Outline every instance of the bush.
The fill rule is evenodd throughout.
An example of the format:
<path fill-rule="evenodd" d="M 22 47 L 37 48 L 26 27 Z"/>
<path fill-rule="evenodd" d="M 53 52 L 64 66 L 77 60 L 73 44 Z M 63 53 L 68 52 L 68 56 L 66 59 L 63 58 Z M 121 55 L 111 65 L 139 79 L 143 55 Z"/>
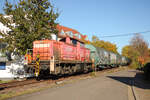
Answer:
<path fill-rule="evenodd" d="M 131 68 L 136 69 L 140 66 L 139 65 L 136 61 L 132 61 L 132 63 L 128 66 Z"/>
<path fill-rule="evenodd" d="M 145 63 L 144 70 L 144 75 L 146 80 L 150 80 L 150 63 L 149 61 L 146 65 Z"/>

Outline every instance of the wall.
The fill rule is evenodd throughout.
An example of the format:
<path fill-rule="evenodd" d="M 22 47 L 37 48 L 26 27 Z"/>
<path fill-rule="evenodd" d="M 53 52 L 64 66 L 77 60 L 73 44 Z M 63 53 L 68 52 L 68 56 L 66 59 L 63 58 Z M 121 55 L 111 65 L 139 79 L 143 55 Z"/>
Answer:
<path fill-rule="evenodd" d="M 32 75 L 25 73 L 24 67 L 22 66 L 24 66 L 23 63 L 17 62 L 6 62 L 6 64 L 5 69 L 0 69 L 0 80 L 8 79 L 21 78 L 28 77 L 32 76 Z"/>

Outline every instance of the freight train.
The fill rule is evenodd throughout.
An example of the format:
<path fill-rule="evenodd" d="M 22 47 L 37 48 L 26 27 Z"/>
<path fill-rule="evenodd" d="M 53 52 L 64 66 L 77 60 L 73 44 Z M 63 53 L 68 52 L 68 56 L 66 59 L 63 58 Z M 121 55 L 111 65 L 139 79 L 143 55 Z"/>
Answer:
<path fill-rule="evenodd" d="M 96 69 L 112 67 L 117 67 L 121 65 L 125 65 L 129 64 L 130 60 L 129 59 L 125 57 L 106 50 L 102 48 L 96 47 L 90 44 L 85 44 L 77 39 L 66 36 L 68 37 L 63 38 L 60 40 L 59 41 L 55 40 L 38 40 L 33 42 L 33 48 L 32 50 L 28 50 L 26 57 L 26 63 L 28 67 L 33 69 L 36 76 L 44 75 L 48 74 L 53 75 L 57 75 L 72 74 L 80 72 L 88 72 L 94 70 L 96 67 Z"/>

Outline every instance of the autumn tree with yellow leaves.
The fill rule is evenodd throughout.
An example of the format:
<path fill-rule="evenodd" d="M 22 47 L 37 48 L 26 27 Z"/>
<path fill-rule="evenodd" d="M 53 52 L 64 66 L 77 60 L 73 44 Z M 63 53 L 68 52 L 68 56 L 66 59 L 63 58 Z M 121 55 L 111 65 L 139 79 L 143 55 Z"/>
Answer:
<path fill-rule="evenodd" d="M 131 40 L 130 39 L 130 44 L 126 46 L 123 47 L 122 51 L 122 55 L 127 57 L 131 59 L 132 61 L 132 62 L 131 66 L 135 68 L 143 66 L 148 60 L 149 59 L 149 55 L 148 44 L 140 34 L 135 34 Z"/>
<path fill-rule="evenodd" d="M 97 36 L 93 36 L 92 39 L 92 40 L 91 44 L 97 47 L 100 47 L 112 52 L 117 53 L 118 53 L 116 44 L 111 43 L 107 41 L 100 40 Z"/>

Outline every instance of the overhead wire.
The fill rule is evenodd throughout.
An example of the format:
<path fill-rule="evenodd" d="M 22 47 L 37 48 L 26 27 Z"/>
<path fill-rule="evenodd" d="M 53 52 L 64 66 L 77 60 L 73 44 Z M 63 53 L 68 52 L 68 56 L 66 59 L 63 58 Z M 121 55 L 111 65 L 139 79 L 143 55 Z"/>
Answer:
<path fill-rule="evenodd" d="M 136 32 L 132 33 L 120 34 L 113 35 L 103 36 L 98 36 L 102 38 L 113 37 L 120 37 L 133 35 L 138 34 L 136 33 L 142 34 L 149 33 L 150 31 L 144 31 L 142 32 Z"/>

